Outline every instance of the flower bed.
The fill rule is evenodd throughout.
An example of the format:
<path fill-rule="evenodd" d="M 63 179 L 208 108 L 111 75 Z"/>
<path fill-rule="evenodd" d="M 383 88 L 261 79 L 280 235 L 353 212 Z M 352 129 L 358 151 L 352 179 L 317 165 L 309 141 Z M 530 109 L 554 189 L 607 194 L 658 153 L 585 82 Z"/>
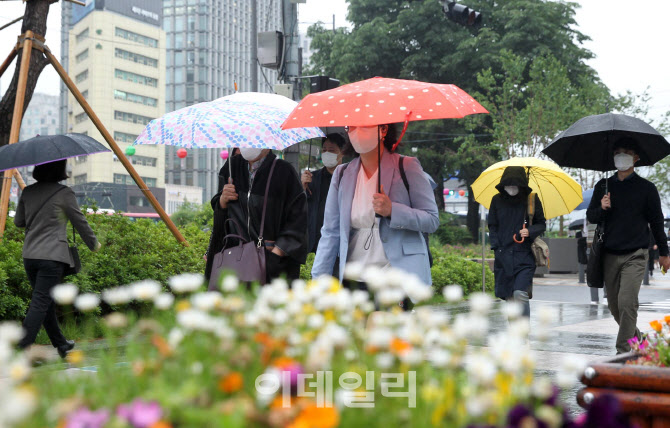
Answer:
<path fill-rule="evenodd" d="M 453 315 L 422 306 L 415 313 L 401 312 L 396 303 L 408 295 L 417 301 L 431 297 L 432 291 L 402 272 L 367 269 L 363 274 L 383 311 L 377 311 L 367 292 L 346 290 L 333 278 L 293 282 L 291 289 L 283 280 L 249 291 L 230 275 L 221 282 L 221 292 L 205 292 L 202 275 L 180 275 L 169 279 L 171 293 L 165 293 L 158 282 L 147 280 L 104 291 L 101 301 L 117 310 L 104 317 L 105 346 L 102 352 L 77 348 L 68 355 L 68 365 L 77 369 L 65 371 L 60 363 L 31 369 L 31 352 L 15 354 L 10 348 L 23 334 L 15 324 L 0 323 L 0 426 L 7 427 L 232 427 L 262 426 L 296 428 L 426 426 L 565 426 L 571 422 L 556 399 L 557 390 L 547 378 L 534 378 L 535 360 L 526 343 L 529 324 L 519 317 L 521 308 L 511 305 L 504 311 L 511 318 L 509 332 L 488 336 L 488 347 L 467 346 L 471 339 L 487 339 L 488 315 L 493 300 L 486 294 L 473 294 L 470 299 L 471 312 Z M 92 324 L 101 298 L 94 294 L 79 294 L 76 287 L 64 285 L 54 289 L 54 297 L 61 305 L 74 306 Z M 582 368 L 574 363 L 557 377 L 572 383 Z M 464 291 L 458 286 L 448 286 L 443 293 L 452 303 L 461 299 Z M 139 312 L 124 310 L 131 305 Z"/>

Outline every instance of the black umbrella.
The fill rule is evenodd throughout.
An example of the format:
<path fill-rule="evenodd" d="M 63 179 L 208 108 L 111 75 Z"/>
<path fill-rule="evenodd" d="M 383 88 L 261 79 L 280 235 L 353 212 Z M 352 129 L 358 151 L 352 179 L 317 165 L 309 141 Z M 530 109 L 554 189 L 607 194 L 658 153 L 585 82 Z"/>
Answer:
<path fill-rule="evenodd" d="M 568 228 L 570 230 L 583 230 L 584 226 L 584 219 L 579 219 L 571 222 Z"/>
<path fill-rule="evenodd" d="M 79 156 L 83 156 L 91 154 L 111 151 L 94 139 L 88 136 L 81 134 L 71 133 L 73 134 L 39 136 L 13 144 L 0 147 L 0 171 L 33 165 L 37 165 Z"/>
<path fill-rule="evenodd" d="M 670 154 L 670 143 L 650 125 L 639 119 L 627 115 L 609 113 L 598 115 L 588 116 L 579 120 L 559 135 L 542 152 L 562 167 L 570 167 L 601 171 L 609 171 L 615 169 L 613 158 L 613 146 L 615 142 L 623 137 L 630 137 L 637 141 L 640 160 L 634 166 L 647 166 L 652 165 Z"/>

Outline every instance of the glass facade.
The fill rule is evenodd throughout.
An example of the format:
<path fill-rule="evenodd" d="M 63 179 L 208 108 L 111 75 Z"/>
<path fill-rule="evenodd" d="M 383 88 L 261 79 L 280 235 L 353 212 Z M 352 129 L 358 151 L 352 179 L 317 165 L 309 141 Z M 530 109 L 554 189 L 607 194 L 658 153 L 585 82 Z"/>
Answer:
<path fill-rule="evenodd" d="M 251 2 L 238 0 L 163 0 L 163 28 L 166 34 L 166 113 L 198 103 L 210 101 L 234 93 L 236 83 L 240 91 L 273 92 L 273 86 L 277 80 L 277 71 L 259 68 L 257 89 L 251 86 Z M 166 146 L 166 183 L 198 186 L 203 189 L 203 200 L 209 200 L 217 191 L 219 170 L 224 163 L 220 156 L 221 149 L 189 149 L 187 157 L 183 162 L 176 155 L 176 147 Z M 282 31 L 282 16 L 281 1 L 269 0 L 257 0 L 257 32 Z"/>

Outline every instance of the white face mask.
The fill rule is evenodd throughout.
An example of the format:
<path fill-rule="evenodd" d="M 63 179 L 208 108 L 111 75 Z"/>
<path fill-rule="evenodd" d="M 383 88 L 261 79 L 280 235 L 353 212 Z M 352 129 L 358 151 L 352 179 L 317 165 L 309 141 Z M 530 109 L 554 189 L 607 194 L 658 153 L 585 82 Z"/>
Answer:
<path fill-rule="evenodd" d="M 364 154 L 369 152 L 376 148 L 378 144 L 378 127 L 374 126 L 372 127 L 356 127 L 348 133 L 351 143 L 355 151 L 360 154 Z"/>
<path fill-rule="evenodd" d="M 633 156 L 625 153 L 619 153 L 614 156 L 614 163 L 616 168 L 620 171 L 624 171 L 628 170 L 634 166 L 634 160 Z"/>
<path fill-rule="evenodd" d="M 338 165 L 339 163 L 339 155 L 335 153 L 327 152 L 323 152 L 321 156 L 321 159 L 324 166 L 328 168 L 332 168 Z"/>
<path fill-rule="evenodd" d="M 519 192 L 519 187 L 517 186 L 504 186 L 504 190 L 511 196 L 516 196 Z"/>
<path fill-rule="evenodd" d="M 260 156 L 263 149 L 259 148 L 240 148 L 240 153 L 245 160 L 250 161 L 257 159 Z"/>

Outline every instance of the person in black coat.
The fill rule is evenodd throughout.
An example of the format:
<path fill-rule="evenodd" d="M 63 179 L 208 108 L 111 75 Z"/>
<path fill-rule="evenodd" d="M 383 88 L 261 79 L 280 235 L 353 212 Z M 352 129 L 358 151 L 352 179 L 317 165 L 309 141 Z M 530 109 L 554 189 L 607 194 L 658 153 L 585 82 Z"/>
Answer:
<path fill-rule="evenodd" d="M 305 190 L 308 203 L 308 228 L 309 242 L 308 246 L 309 252 L 316 252 L 321 235 L 321 230 L 324 219 L 325 205 L 333 173 L 336 167 L 342 163 L 345 140 L 343 136 L 333 132 L 322 139 L 322 154 L 321 156 L 324 167 L 318 170 L 313 173 L 306 169 L 302 174 L 301 179 L 302 185 Z"/>
<path fill-rule="evenodd" d="M 531 192 L 526 172 L 523 167 L 507 167 L 503 173 L 500 182 L 496 187 L 499 193 L 493 197 L 490 207 L 488 219 L 491 247 L 495 254 L 494 272 L 495 276 L 495 296 L 504 300 L 512 300 L 519 301 L 524 307 L 523 315 L 529 317 L 530 313 L 529 298 L 532 298 L 532 282 L 536 267 L 531 248 L 532 242 L 546 230 L 546 224 L 542 206 L 539 198 L 535 195 L 534 214 L 532 227 L 528 225 L 528 197 Z M 515 235 L 518 241 L 524 238 L 522 243 L 515 242 Z"/>
<path fill-rule="evenodd" d="M 220 170 L 218 192 L 211 200 L 214 216 L 213 228 L 207 255 L 205 276 L 209 280 L 215 254 L 224 248 L 224 237 L 228 234 L 241 234 L 246 240 L 258 241 L 266 185 L 271 166 L 276 157 L 269 149 L 242 148 L 239 155 L 231 156 Z M 288 281 L 299 278 L 300 265 L 306 262 L 307 248 L 307 236 L 305 226 L 307 222 L 307 201 L 297 173 L 288 162 L 278 159 L 273 172 L 269 189 L 263 238 L 266 254 L 266 278 L 268 282 L 283 275 Z M 225 248 L 237 245 L 239 241 L 229 238 Z M 241 230 L 236 230 L 228 219 L 234 219 Z M 233 180 L 229 182 L 230 175 L 228 162 L 231 162 Z"/>

